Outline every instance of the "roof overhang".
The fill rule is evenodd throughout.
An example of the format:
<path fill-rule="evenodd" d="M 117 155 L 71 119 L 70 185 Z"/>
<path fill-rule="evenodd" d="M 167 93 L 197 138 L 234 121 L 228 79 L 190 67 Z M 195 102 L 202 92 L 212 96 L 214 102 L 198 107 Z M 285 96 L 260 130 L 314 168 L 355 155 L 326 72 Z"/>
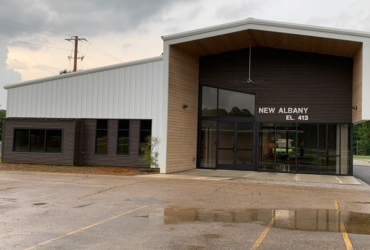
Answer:
<path fill-rule="evenodd" d="M 161 37 L 165 43 L 171 46 L 175 46 L 196 56 L 202 56 L 214 54 L 246 48 L 251 45 L 307 52 L 339 56 L 352 57 L 361 48 L 363 41 L 370 41 L 370 33 L 339 29 L 327 28 L 317 26 L 301 25 L 253 19 L 253 18 L 240 21 L 176 34 Z"/>
<path fill-rule="evenodd" d="M 249 18 L 244 20 L 226 24 L 169 35 L 162 37 L 164 44 L 163 50 L 164 54 L 164 87 L 169 85 L 170 56 L 171 48 L 184 52 L 194 57 L 194 58 L 247 48 L 250 46 L 258 46 L 320 54 L 353 58 L 352 107 L 356 106 L 359 109 L 353 111 L 353 121 L 354 123 L 370 120 L 370 98 L 367 96 L 370 91 L 370 33 L 350 30 L 307 25 L 302 25 L 280 22 L 267 21 Z M 164 89 L 164 96 L 168 93 L 168 89 Z"/>

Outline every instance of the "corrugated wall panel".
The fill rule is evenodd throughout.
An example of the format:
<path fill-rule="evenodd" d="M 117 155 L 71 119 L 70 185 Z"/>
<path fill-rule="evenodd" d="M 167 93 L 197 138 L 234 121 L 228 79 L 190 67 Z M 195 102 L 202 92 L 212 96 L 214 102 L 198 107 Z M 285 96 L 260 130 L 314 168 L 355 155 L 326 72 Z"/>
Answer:
<path fill-rule="evenodd" d="M 88 72 L 84 74 L 41 82 L 37 82 L 32 84 L 10 88 L 8 90 L 8 104 L 7 117 L 48 118 L 96 118 L 119 119 L 125 118 L 130 119 L 153 119 L 153 135 L 159 135 L 159 117 L 162 106 L 161 98 L 163 85 L 163 68 L 162 59 L 152 60 L 152 61 L 128 65 L 96 72 Z"/>

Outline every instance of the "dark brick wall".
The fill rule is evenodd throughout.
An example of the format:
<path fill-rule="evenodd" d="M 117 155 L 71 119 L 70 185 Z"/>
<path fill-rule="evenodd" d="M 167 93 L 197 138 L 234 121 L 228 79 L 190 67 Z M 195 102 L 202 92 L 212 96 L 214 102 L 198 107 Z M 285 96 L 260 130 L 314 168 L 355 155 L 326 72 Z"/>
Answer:
<path fill-rule="evenodd" d="M 130 120 L 130 143 L 129 147 L 130 155 L 117 155 L 117 144 L 118 124 L 118 120 L 108 120 L 108 145 L 107 154 L 95 154 L 95 142 L 96 124 L 96 120 L 83 120 L 82 130 L 83 138 L 82 153 L 80 159 L 80 165 L 95 165 L 118 166 L 127 166 L 140 167 L 145 166 L 140 162 L 139 149 L 139 128 L 140 120 Z"/>
<path fill-rule="evenodd" d="M 107 154 L 95 154 L 96 120 L 92 119 L 63 120 L 57 119 L 33 119 L 9 118 L 5 120 L 2 162 L 24 163 L 43 164 L 70 165 L 90 165 L 113 166 L 122 166 L 145 167 L 140 161 L 139 150 L 139 134 L 140 120 L 130 120 L 130 138 L 129 155 L 117 155 L 117 148 L 118 120 L 108 120 L 108 150 Z M 14 129 L 17 128 L 63 129 L 62 153 L 47 153 L 25 152 L 13 152 Z"/>
<path fill-rule="evenodd" d="M 248 64 L 249 48 L 200 58 L 200 84 L 214 87 L 255 94 L 256 98 L 256 121 L 262 122 L 266 121 L 285 122 L 285 116 L 276 114 L 258 114 L 258 107 L 308 107 L 309 122 L 319 122 L 352 123 L 352 75 L 353 65 L 352 58 L 339 57 L 308 53 L 260 47 L 252 47 L 251 79 L 256 82 L 256 86 L 230 81 L 235 80 L 248 80 Z"/>
<path fill-rule="evenodd" d="M 74 138 L 76 121 L 74 120 L 29 119 L 5 119 L 5 125 L 6 127 L 4 131 L 3 150 L 2 161 L 5 162 L 23 163 L 42 164 L 71 165 L 73 165 L 74 149 Z M 13 152 L 14 128 L 23 128 L 56 129 L 62 129 L 62 153 L 21 152 Z"/>

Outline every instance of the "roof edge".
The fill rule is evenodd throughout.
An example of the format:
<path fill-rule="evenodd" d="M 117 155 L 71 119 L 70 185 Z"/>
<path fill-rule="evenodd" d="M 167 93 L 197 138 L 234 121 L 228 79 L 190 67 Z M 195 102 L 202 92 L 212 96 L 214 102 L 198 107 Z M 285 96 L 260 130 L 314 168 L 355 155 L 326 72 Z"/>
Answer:
<path fill-rule="evenodd" d="M 81 71 L 73 72 L 66 74 L 52 76 L 41 78 L 31 80 L 17 83 L 9 84 L 3 86 L 4 89 L 9 89 L 32 84 L 37 83 L 54 80 L 66 78 L 73 77 L 86 74 L 113 69 L 141 64 L 151 62 L 162 60 L 163 60 L 163 56 L 157 56 L 159 57 L 154 57 L 126 62 L 123 63 L 110 65 L 101 67 L 89 69 Z"/>
<path fill-rule="evenodd" d="M 211 32 L 217 31 L 230 28 L 247 25 L 262 25 L 274 27 L 295 29 L 328 33 L 343 35 L 348 35 L 353 36 L 370 38 L 370 33 L 361 31 L 355 31 L 344 29 L 332 28 L 320 26 L 307 25 L 303 24 L 295 24 L 289 23 L 264 20 L 251 18 L 247 18 L 247 19 L 239 21 L 209 27 L 192 30 L 190 31 L 182 32 L 170 35 L 162 36 L 163 41 L 171 40 L 185 37 L 195 35 Z"/>

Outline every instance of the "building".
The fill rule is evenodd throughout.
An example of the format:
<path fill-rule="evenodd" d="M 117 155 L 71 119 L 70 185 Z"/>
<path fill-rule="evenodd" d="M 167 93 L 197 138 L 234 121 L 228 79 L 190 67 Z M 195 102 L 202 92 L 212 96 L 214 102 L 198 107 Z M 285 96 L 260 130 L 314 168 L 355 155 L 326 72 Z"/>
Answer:
<path fill-rule="evenodd" d="M 172 35 L 164 36 L 163 56 L 149 59 L 18 83 L 4 86 L 8 91 L 7 118 L 4 124 L 3 162 L 17 162 L 78 165 L 142 166 L 139 160 L 139 144 L 149 135 L 159 138 L 161 142 L 156 149 L 159 153 L 159 164 L 162 174 L 197 168 L 247 170 L 346 175 L 352 175 L 352 125 L 370 119 L 370 99 L 366 95 L 370 90 L 370 65 L 370 33 L 250 19 L 241 21 Z"/>

